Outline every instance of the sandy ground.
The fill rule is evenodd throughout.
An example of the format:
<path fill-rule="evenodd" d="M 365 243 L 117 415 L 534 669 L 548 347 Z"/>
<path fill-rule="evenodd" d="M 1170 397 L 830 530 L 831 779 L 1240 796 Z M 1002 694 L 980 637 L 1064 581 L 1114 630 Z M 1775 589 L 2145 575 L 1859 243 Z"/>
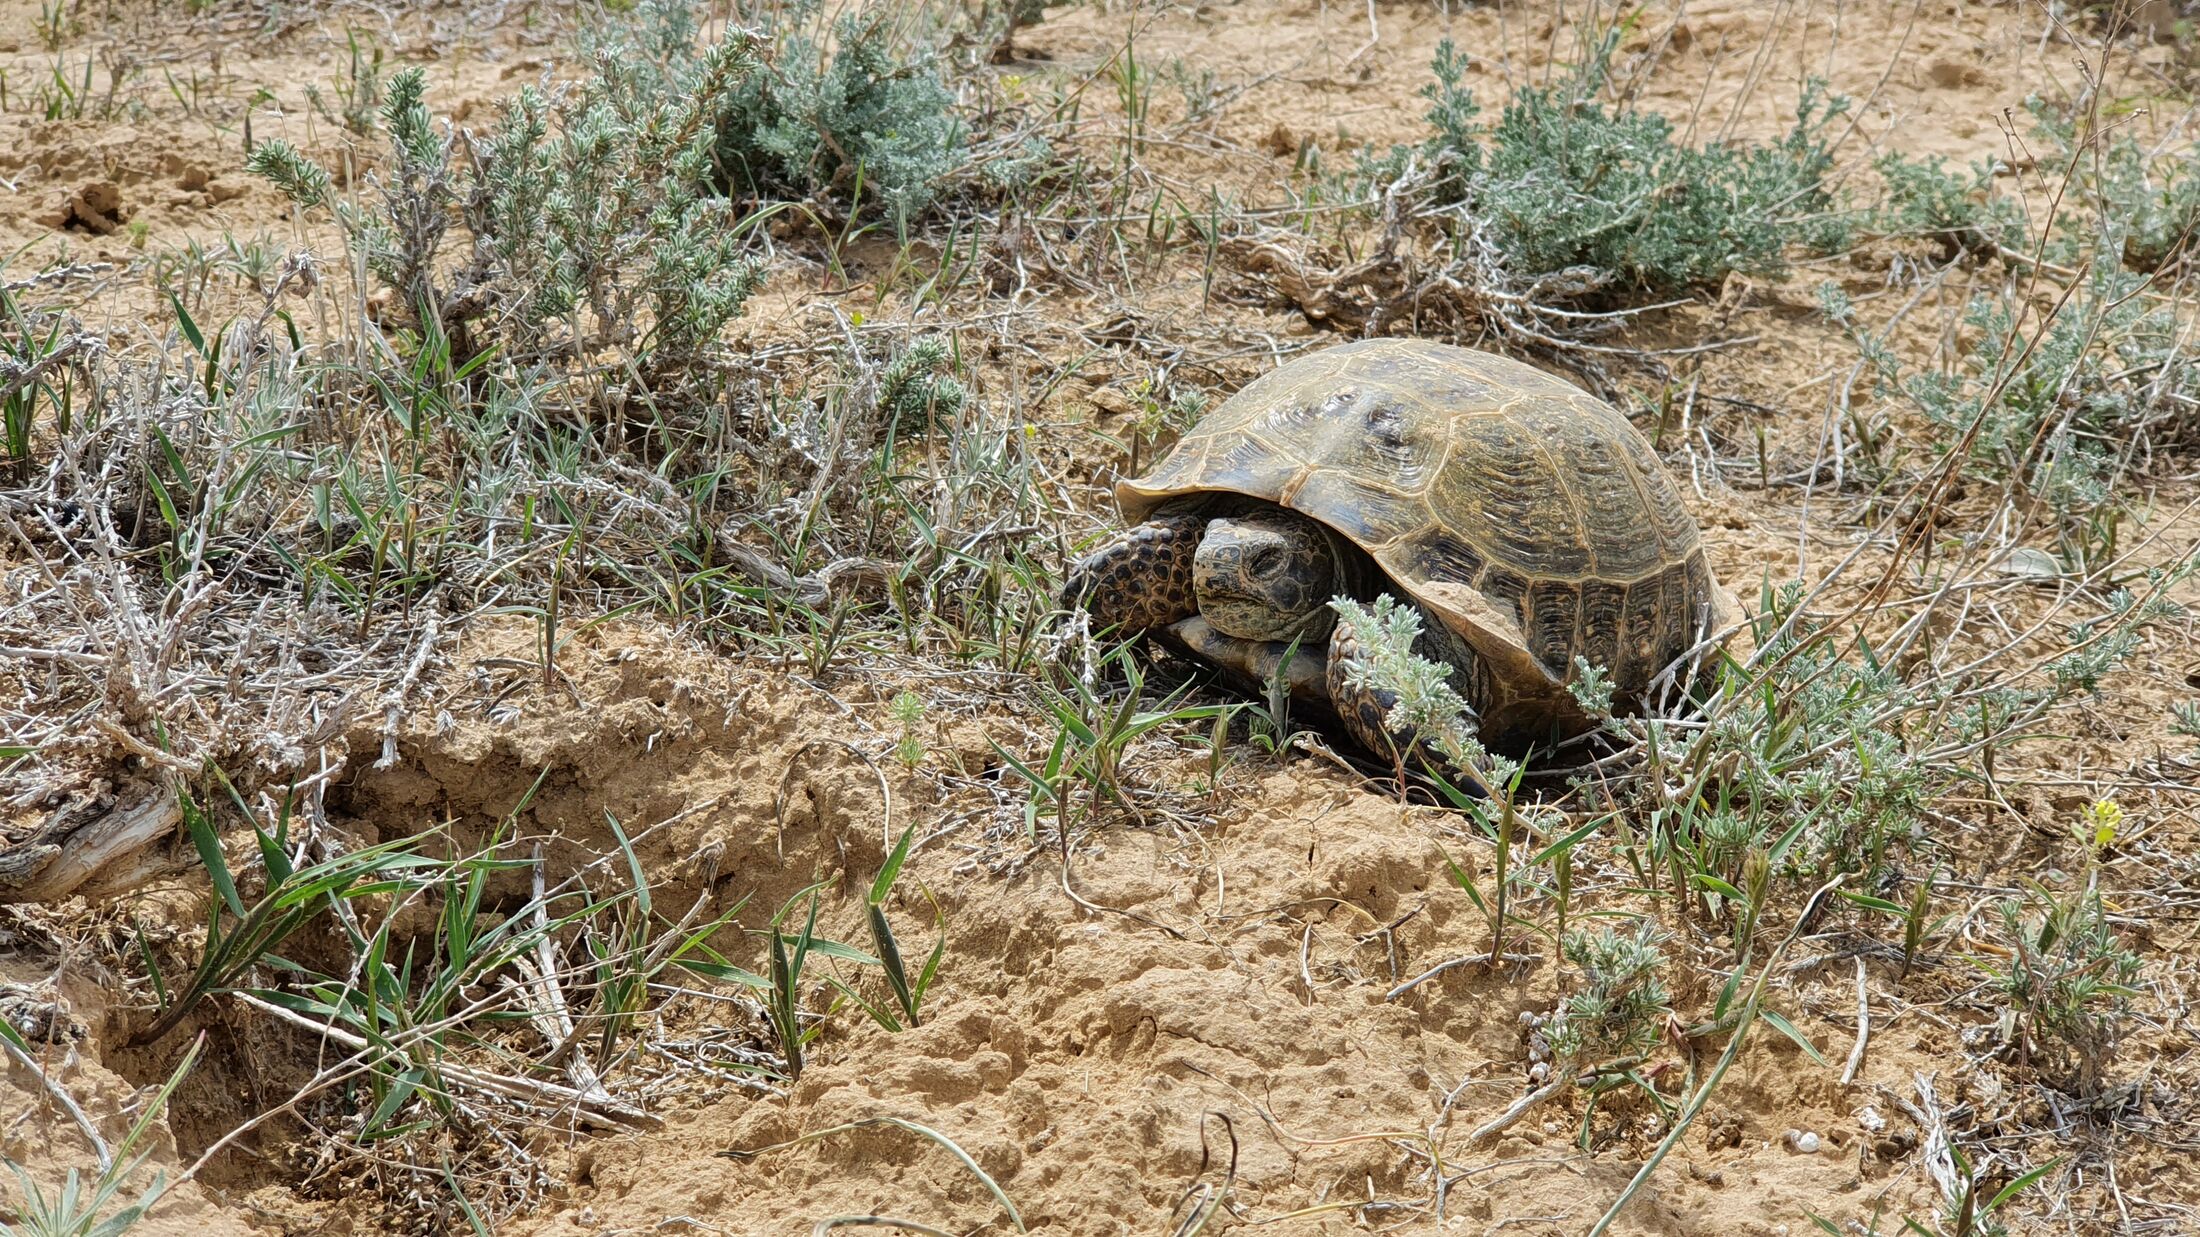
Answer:
<path fill-rule="evenodd" d="M 1647 1103 L 1617 1099 L 1596 1115 L 1584 1153 L 1579 1096 L 1546 1107 L 1484 1146 L 1464 1135 L 1531 1089 L 1533 1021 L 1555 1007 L 1563 979 L 1549 958 L 1494 970 L 1459 967 L 1390 1000 L 1394 985 L 1487 944 L 1487 922 L 1444 877 L 1441 850 L 1467 846 L 1456 817 L 1383 799 L 1321 760 L 1240 760 L 1210 792 L 1203 751 L 1164 739 L 1138 749 L 1166 810 L 1094 833 L 1074 856 L 1075 904 L 1052 851 L 1029 849 L 993 743 L 1032 751 L 1037 735 L 979 707 L 936 710 L 917 768 L 895 766 L 888 700 L 904 686 L 962 699 L 906 666 L 842 668 L 822 680 L 720 656 L 659 625 L 621 621 L 577 639 L 564 664 L 577 696 L 507 682 L 528 632 L 486 625 L 452 648 L 404 731 L 395 768 L 358 771 L 331 800 L 332 821 L 370 841 L 446 820 L 485 830 L 549 770 L 527 826 L 577 847 L 602 844 L 606 812 L 625 822 L 671 821 L 640 848 L 668 903 L 751 894 L 765 907 L 823 879 L 830 933 L 858 940 L 863 891 L 884 853 L 880 780 L 841 743 L 883 768 L 892 820 L 923 838 L 892 911 L 919 926 L 939 907 L 947 959 L 922 1025 L 899 1035 L 841 1016 L 785 1093 L 674 1078 L 656 1094 L 663 1130 L 603 1135 L 544 1129 L 532 1147 L 551 1183 L 538 1206 L 500 1227 L 511 1234 L 800 1233 L 827 1217 L 889 1214 L 960 1233 L 1011 1231 L 1000 1203 L 936 1142 L 880 1123 L 773 1150 L 807 1133 L 888 1116 L 939 1130 L 998 1183 L 1033 1233 L 1166 1234 L 1190 1191 L 1229 1180 L 1230 1223 L 1301 1232 L 1582 1234 L 1618 1195 L 1666 1129 Z M 558 61 L 557 23 L 506 10 L 484 25 L 442 5 L 388 19 L 365 10 L 87 9 L 49 51 L 37 4 L 0 0 L 0 246 L 11 276 L 67 268 L 50 293 L 121 342 L 167 329 L 172 317 L 149 272 L 191 246 L 339 247 L 240 170 L 245 129 L 337 152 L 342 134 L 306 102 L 305 83 L 332 95 L 353 24 L 400 61 L 432 65 L 432 99 L 460 120 Z M 2184 916 L 2160 914 L 2142 942 L 2150 988 L 2124 1059 L 2137 1088 L 2123 1124 L 2070 1124 L 2035 1087 L 1980 1067 L 1977 975 L 1950 951 L 1907 974 L 1814 938 L 1772 1001 L 1828 1060 L 1762 1032 L 1613 1233 L 1768 1235 L 1936 1210 L 1909 1104 L 1922 1077 L 2014 1164 L 2071 1154 L 2097 1169 L 2002 1218 L 2017 1232 L 2195 1231 L 2200 1185 L 2183 1131 L 2196 1079 L 2177 997 L 2198 953 Z M 1160 8 L 1077 7 L 1023 34 L 1024 59 L 993 70 L 1022 84 L 1088 82 L 1134 29 L 1138 56 L 1236 92 L 1211 121 L 1189 126 L 1174 88 L 1154 92 L 1153 184 L 1190 199 L 1214 185 L 1247 203 L 1279 200 L 1305 143 L 1333 158 L 1421 135 L 1417 92 L 1442 37 L 1474 51 L 1473 86 L 1493 99 L 1569 52 L 1570 28 L 1533 7 L 1245 2 Z M 2082 52 L 2049 38 L 2029 4 L 1661 3 L 1646 7 L 1635 47 L 1669 44 L 1646 98 L 1705 135 L 1778 133 L 1807 73 L 1858 100 L 1845 167 L 1873 146 L 1971 159 L 2010 153 L 2003 117 L 2030 92 L 2071 89 Z M 1964 879 L 2045 866 L 2075 807 L 2106 783 L 2148 830 L 2117 879 L 2174 886 L 2200 846 L 2192 796 L 2142 770 L 2191 742 L 2169 735 L 2165 712 L 2200 672 L 2191 644 L 2159 635 L 2061 742 L 2027 748 L 2021 818 L 1958 813 Z M 1705 388 L 1772 407 L 1774 462 L 1806 460 L 1827 406 L 1825 381 L 1855 354 L 1809 307 L 1822 279 L 1869 298 L 1889 282 L 1883 259 L 1854 254 L 1660 318 L 1635 338 L 1682 347 L 1722 333 L 1752 337 L 1703 363 Z M 278 1121 L 213 1163 L 134 1232 L 345 1232 L 404 1225 Z M 84 1035 L 48 1065 L 112 1139 L 181 1045 L 128 1050 L 111 968 L 127 962 L 128 934 L 59 932 L 73 947 L 57 955 L 24 921 L 0 921 L 0 981 L 58 984 Z M 1740 493 L 1691 450 L 1674 456 L 1723 578 L 1741 591 L 1819 571 L 1848 544 L 1854 508 L 1811 514 L 1790 491 Z M 1199 262 L 1164 253 L 1139 275 L 1136 308 L 1146 335 L 1189 347 L 1187 371 L 1225 392 L 1266 366 L 1248 344 L 1305 341 L 1308 326 L 1226 274 L 1227 300 L 1203 303 Z M 171 1172 L 280 1095 L 246 1017 L 224 1015 L 151 1151 Z M 1096 518 L 1120 457 L 1090 435 L 1121 428 L 1138 364 L 1101 358 L 1036 412 Z M 24 1069 L 0 1074 L 0 1154 L 50 1171 L 85 1154 L 70 1120 Z M 139 59 L 119 103 L 80 118 L 38 119 L 22 100 L 47 75 L 122 48 Z M 1018 307 L 1042 357 L 1124 306 L 1064 287 Z M 834 294 L 776 285 L 735 330 L 762 341 L 810 330 Z M 2192 545 L 2191 483 L 2165 479 L 2151 499 L 2164 560 Z M 1627 874 L 1609 863 L 1579 876 L 1588 911 L 1629 907 Z M 707 1001 L 668 1006 L 659 1035 L 692 1037 L 729 1017 Z M 1837 1082 L 1856 1035 L 1858 976 L 1870 971 L 1870 1048 L 1850 1085 Z M 1113 97 L 1092 89 L 1085 141 L 1120 128 Z M 136 910 L 191 923 L 198 903 L 169 890 Z M 198 288 L 208 316 L 244 295 L 226 274 Z M 1752 422 L 1722 411 L 1714 433 L 1741 442 Z M 2133 69 L 2134 92 L 2169 85 Z"/>

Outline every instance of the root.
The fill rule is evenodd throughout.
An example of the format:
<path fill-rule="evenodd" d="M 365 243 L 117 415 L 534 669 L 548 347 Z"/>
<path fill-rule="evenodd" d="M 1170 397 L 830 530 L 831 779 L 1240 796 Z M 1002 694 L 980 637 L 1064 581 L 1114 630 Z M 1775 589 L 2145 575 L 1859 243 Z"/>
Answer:
<path fill-rule="evenodd" d="M 76 894 L 111 895 L 140 885 L 169 869 L 167 860 L 149 848 L 172 833 L 183 817 L 175 783 L 163 777 L 127 785 L 105 807 L 80 800 L 52 813 L 32 836 L 0 850 L 0 904 L 52 902 Z"/>

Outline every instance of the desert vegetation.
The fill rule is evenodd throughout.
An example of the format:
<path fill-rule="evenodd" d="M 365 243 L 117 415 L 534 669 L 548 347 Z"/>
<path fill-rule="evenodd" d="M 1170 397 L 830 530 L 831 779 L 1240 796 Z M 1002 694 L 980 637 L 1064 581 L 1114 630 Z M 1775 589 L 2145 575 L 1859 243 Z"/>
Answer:
<path fill-rule="evenodd" d="M 1615 6 L 605 0 L 377 6 L 348 0 L 0 0 L 0 1160 L 0 1234 L 85 1237 L 177 1231 L 1214 1233 L 1243 1224 L 1294 1232 L 2176 1233 L 2195 1226 L 2186 984 L 2200 735 L 2195 589 L 2200 50 L 2189 5 Z M 1274 684 L 1250 694 L 1061 609 L 1066 567 L 1119 525 L 1110 494 L 1244 383 L 1316 348 L 1383 334 L 1446 340 L 1529 360 L 1619 407 L 1657 448 L 1746 615 L 1695 687 L 1619 712 L 1597 665 L 1574 668 L 1593 734 L 1519 759 L 1491 756 L 1404 609 L 1343 608 L 1428 750 L 1491 764 L 1490 795 L 1348 747 Z"/>

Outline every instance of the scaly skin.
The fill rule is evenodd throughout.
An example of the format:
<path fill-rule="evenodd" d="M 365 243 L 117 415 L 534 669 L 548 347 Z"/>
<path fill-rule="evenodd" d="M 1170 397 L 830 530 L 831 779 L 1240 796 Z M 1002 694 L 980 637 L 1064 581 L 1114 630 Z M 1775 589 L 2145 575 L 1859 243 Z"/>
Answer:
<path fill-rule="evenodd" d="M 1224 635 L 1258 641 L 1288 641 L 1295 637 L 1311 645 L 1325 640 L 1334 615 L 1327 602 L 1336 592 L 1336 554 L 1331 533 L 1308 518 L 1280 508 L 1258 507 L 1234 516 L 1213 518 L 1207 525 L 1194 560 L 1194 582 L 1200 615 Z"/>
<path fill-rule="evenodd" d="M 1095 629 L 1129 637 L 1169 629 L 1176 644 L 1256 686 L 1277 670 L 1288 642 L 1241 639 L 1218 632 L 1202 614 L 1194 577 L 1200 547 L 1217 512 L 1202 504 L 1164 507 L 1085 556 L 1071 569 L 1060 601 L 1064 609 L 1085 608 Z M 1327 627 L 1326 651 L 1319 630 L 1291 666 L 1293 695 L 1325 694 L 1350 738 L 1378 757 L 1418 750 L 1419 758 L 1468 792 L 1487 795 L 1481 770 L 1450 768 L 1439 754 L 1418 745 L 1412 732 L 1390 730 L 1385 719 L 1397 700 L 1394 692 L 1352 684 L 1349 670 L 1365 653 L 1350 626 L 1339 623 Z M 1425 630 L 1420 654 L 1463 669 L 1453 680 L 1465 686 L 1477 678 L 1465 664 L 1473 653 L 1455 639 L 1435 648 Z"/>
<path fill-rule="evenodd" d="M 1113 629 L 1118 636 L 1133 636 L 1171 624 L 1198 613 L 1193 580 L 1193 561 L 1209 517 L 1197 511 L 1164 509 L 1089 553 L 1071 569 L 1060 601 L 1064 609 L 1085 608 L 1096 631 Z"/>

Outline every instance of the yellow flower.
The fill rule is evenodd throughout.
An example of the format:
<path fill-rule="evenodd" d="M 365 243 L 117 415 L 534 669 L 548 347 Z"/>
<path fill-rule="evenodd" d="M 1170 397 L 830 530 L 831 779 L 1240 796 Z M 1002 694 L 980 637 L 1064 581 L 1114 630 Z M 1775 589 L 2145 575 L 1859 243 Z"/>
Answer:
<path fill-rule="evenodd" d="M 2079 832 L 2095 851 L 2104 849 L 2115 841 L 2124 817 L 2123 810 L 2113 798 L 2105 798 L 2092 803 L 2085 811 L 2085 823 Z"/>

